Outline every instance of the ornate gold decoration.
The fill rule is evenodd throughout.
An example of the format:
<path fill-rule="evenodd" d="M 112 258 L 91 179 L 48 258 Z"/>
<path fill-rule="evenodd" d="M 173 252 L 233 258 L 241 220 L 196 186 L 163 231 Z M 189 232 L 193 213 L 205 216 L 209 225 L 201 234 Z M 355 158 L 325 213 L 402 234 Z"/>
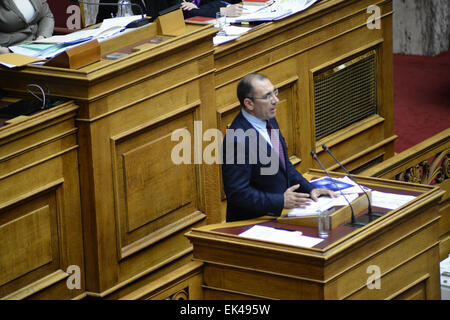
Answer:
<path fill-rule="evenodd" d="M 430 159 L 421 161 L 416 165 L 400 173 L 396 176 L 396 180 L 408 182 L 424 184 L 433 185 L 441 184 L 442 182 L 450 177 L 450 163 L 449 159 L 450 153 L 450 149 L 447 149 Z"/>

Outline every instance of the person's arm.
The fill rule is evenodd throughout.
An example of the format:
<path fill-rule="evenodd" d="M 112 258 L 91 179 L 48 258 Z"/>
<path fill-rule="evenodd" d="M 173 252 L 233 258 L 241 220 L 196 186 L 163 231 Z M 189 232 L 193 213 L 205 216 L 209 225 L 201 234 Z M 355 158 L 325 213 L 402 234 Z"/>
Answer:
<path fill-rule="evenodd" d="M 182 5 L 183 13 L 185 18 L 191 18 L 189 17 L 199 16 L 215 18 L 216 17 L 216 13 L 219 12 L 221 7 L 226 7 L 226 4 L 225 4 L 218 0 L 214 0 L 200 5 L 200 7 L 195 7 L 192 3 L 186 2 L 183 6 L 183 2 Z"/>
<path fill-rule="evenodd" d="M 252 174 L 252 165 L 249 164 L 249 153 L 246 149 L 244 165 L 238 162 L 238 150 L 241 150 L 238 142 L 234 139 L 233 146 L 234 152 L 233 157 L 227 161 L 226 156 L 226 141 L 223 146 L 224 160 L 222 166 L 222 172 L 224 188 L 227 198 L 227 204 L 233 206 L 240 208 L 247 211 L 246 213 L 251 212 L 253 216 L 247 218 L 254 218 L 265 215 L 269 212 L 279 216 L 284 206 L 284 197 L 282 193 L 276 193 L 266 192 L 257 188 L 251 184 Z"/>
<path fill-rule="evenodd" d="M 39 15 L 38 28 L 37 37 L 45 37 L 45 38 L 49 37 L 53 35 L 54 27 L 54 17 L 50 9 L 46 0 L 42 0 L 42 6 Z"/>

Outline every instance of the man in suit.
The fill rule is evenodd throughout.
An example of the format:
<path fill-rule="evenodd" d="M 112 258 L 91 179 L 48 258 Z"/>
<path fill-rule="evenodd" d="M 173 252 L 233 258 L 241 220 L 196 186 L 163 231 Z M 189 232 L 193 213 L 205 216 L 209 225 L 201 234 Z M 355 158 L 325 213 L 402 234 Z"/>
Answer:
<path fill-rule="evenodd" d="M 289 209 L 307 206 L 311 200 L 316 201 L 319 196 L 323 195 L 333 197 L 337 196 L 334 192 L 327 189 L 316 188 L 303 177 L 294 167 L 289 159 L 286 144 L 275 118 L 279 101 L 277 97 L 278 91 L 272 84 L 268 78 L 262 74 L 252 73 L 242 78 L 237 87 L 237 93 L 242 109 L 233 121 L 225 136 L 222 149 L 223 153 L 222 171 L 224 187 L 227 199 L 227 221 L 234 221 L 254 218 L 266 215 L 279 216 L 284 208 Z"/>

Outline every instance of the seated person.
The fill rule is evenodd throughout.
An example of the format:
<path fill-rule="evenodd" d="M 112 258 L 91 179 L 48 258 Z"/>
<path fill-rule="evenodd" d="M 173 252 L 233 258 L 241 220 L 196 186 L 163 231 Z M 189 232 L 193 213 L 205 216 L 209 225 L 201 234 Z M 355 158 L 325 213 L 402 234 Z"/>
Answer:
<path fill-rule="evenodd" d="M 99 8 L 96 20 L 96 23 L 101 23 L 105 19 L 117 16 L 118 6 L 100 5 Z M 138 5 L 142 8 L 144 15 L 151 15 L 150 2 L 155 0 L 129 0 L 130 2 Z M 182 0 L 158 0 L 159 11 L 167 8 L 180 2 Z M 134 15 L 139 15 L 142 13 L 137 6 L 132 6 L 132 10 Z M 118 3 L 118 0 L 100 0 L 99 3 Z"/>
<path fill-rule="evenodd" d="M 54 27 L 54 18 L 46 0 L 0 0 L 0 53 L 9 53 L 8 47 L 19 44 L 24 42 L 36 40 L 52 36 Z"/>
<path fill-rule="evenodd" d="M 238 4 L 228 5 L 227 2 L 237 3 L 242 1 L 240 0 L 226 1 L 214 0 L 193 0 L 185 1 L 187 0 L 182 0 L 181 5 L 185 19 L 190 17 L 199 16 L 216 18 L 216 13 L 220 11 L 224 13 L 230 17 L 236 17 L 241 15 L 242 11 L 242 6 Z"/>

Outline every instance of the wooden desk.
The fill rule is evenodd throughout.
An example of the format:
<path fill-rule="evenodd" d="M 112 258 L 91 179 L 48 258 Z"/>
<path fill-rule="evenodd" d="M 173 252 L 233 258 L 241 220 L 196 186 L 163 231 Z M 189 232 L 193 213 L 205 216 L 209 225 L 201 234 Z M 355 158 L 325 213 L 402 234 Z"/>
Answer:
<path fill-rule="evenodd" d="M 358 177 L 359 182 L 374 189 L 417 195 L 417 198 L 397 210 L 390 211 L 380 218 L 361 228 L 350 227 L 343 224 L 332 230 L 328 238 L 311 248 L 307 248 L 242 238 L 237 235 L 255 224 L 290 230 L 301 230 L 305 236 L 317 237 L 317 229 L 295 225 L 289 225 L 266 219 L 258 219 L 229 223 L 209 225 L 191 230 L 187 235 L 194 245 L 194 258 L 204 263 L 204 282 L 203 286 L 205 299 L 436 299 L 440 298 L 438 215 L 437 205 L 443 194 L 439 189 L 417 185 L 397 183 L 391 181 Z M 376 285 L 374 273 L 379 271 L 379 286 Z"/>
<path fill-rule="evenodd" d="M 0 297 L 11 299 L 39 298 L 50 297 L 54 299 L 71 299 L 83 294 L 85 290 L 84 277 L 85 273 L 84 262 L 79 182 L 77 128 L 74 122 L 78 108 L 73 102 L 67 102 L 41 113 L 36 114 L 8 125 L 0 127 L 0 238 L 2 242 L 0 249 Z M 67 282 L 74 283 L 69 277 L 73 271 L 70 266 L 78 267 L 78 287 L 68 291 Z"/>
<path fill-rule="evenodd" d="M 81 207 L 83 230 L 76 234 L 83 236 L 84 245 L 77 254 L 84 257 L 86 268 L 83 272 L 86 294 L 98 298 L 108 297 L 115 298 L 136 289 L 136 278 L 148 283 L 190 262 L 192 249 L 184 234 L 191 227 L 204 223 L 207 216 L 218 216 L 219 183 L 216 166 L 176 165 L 171 160 L 171 149 L 177 142 L 171 142 L 171 134 L 175 129 L 184 128 L 194 137 L 194 121 L 201 120 L 205 128 L 215 127 L 214 114 L 209 111 L 214 104 L 214 71 L 212 38 L 217 31 L 210 25 L 188 25 L 183 35 L 176 37 L 165 37 L 161 43 L 152 43 L 150 39 L 160 38 L 155 23 L 101 43 L 103 56 L 110 52 L 128 50 L 129 56 L 118 60 L 102 60 L 77 70 L 43 66 L 28 66 L 21 70 L 0 70 L 0 86 L 11 93 L 24 91 L 27 83 L 46 84 L 52 95 L 71 98 L 78 104 L 74 132 L 80 158 L 71 167 L 79 177 L 71 186 L 77 192 L 72 196 L 79 199 L 73 207 L 80 206 L 79 190 L 81 190 Z M 62 200 L 55 202 L 58 211 L 66 203 Z M 137 48 L 145 39 L 148 46 Z M 5 251 L 1 258 L 8 259 L 9 255 Z"/>

